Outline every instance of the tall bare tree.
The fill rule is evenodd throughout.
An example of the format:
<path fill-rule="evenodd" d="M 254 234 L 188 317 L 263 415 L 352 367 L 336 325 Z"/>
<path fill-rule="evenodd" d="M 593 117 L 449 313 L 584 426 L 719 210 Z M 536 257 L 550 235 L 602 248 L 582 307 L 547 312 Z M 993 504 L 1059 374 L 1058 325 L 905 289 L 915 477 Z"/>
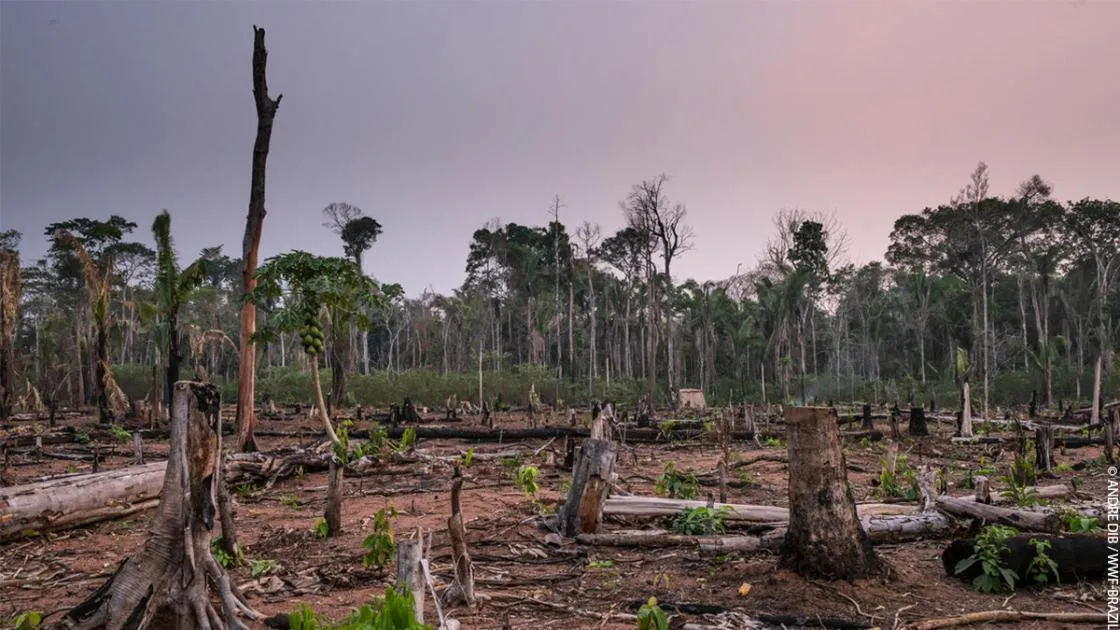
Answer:
<path fill-rule="evenodd" d="M 282 94 L 273 99 L 269 97 L 266 73 L 267 65 L 267 50 L 265 46 L 265 30 L 254 25 L 254 47 L 252 59 L 253 91 L 258 120 L 252 160 L 250 200 L 242 247 L 243 253 L 242 288 L 244 295 L 252 292 L 255 288 L 261 235 L 265 214 L 266 166 L 275 115 L 282 98 Z M 253 337 L 256 330 L 256 305 L 247 301 L 241 306 L 239 335 L 240 353 L 237 409 L 236 416 L 239 429 L 238 448 L 246 453 L 257 450 L 254 434 L 256 421 L 254 405 L 256 346 Z"/>
<path fill-rule="evenodd" d="M 683 223 L 688 211 L 683 204 L 672 204 L 662 190 L 669 177 L 663 173 L 635 186 L 622 206 L 629 225 L 647 236 L 648 242 L 645 256 L 647 267 L 650 316 L 647 381 L 652 405 L 656 387 L 656 359 L 659 342 L 655 330 L 661 327 L 660 289 L 659 284 L 664 283 L 670 294 L 672 285 L 671 266 L 674 259 L 691 248 L 693 235 L 691 228 Z M 667 302 L 668 314 L 662 335 L 666 341 L 666 368 L 667 386 L 673 401 L 675 358 L 672 325 L 672 304 Z M 653 263 L 654 256 L 660 254 L 662 262 L 661 277 Z"/>

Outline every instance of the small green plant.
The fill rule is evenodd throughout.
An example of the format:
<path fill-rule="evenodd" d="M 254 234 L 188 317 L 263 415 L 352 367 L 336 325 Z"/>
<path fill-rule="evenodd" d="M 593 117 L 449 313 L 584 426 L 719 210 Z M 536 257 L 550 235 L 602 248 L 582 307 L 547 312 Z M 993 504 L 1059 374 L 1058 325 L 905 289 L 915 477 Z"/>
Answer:
<path fill-rule="evenodd" d="M 1054 466 L 1053 470 L 1057 473 L 1062 473 L 1073 472 L 1073 469 L 1071 465 L 1065 462 L 1061 462 Z"/>
<path fill-rule="evenodd" d="M 109 427 L 110 434 L 120 442 L 125 443 L 131 440 L 131 434 L 125 429 L 119 425 L 114 424 Z"/>
<path fill-rule="evenodd" d="M 730 506 L 724 505 L 717 508 L 700 507 L 682 510 L 674 517 L 671 528 L 674 533 L 685 535 L 710 535 L 723 534 L 725 530 L 724 519 L 733 510 Z"/>
<path fill-rule="evenodd" d="M 89 434 L 84 432 L 80 432 L 75 434 L 74 441 L 79 444 L 86 444 L 90 442 L 90 438 Z"/>
<path fill-rule="evenodd" d="M 566 494 L 570 492 L 572 485 L 572 480 L 569 478 L 565 478 L 559 483 L 558 487 L 558 491 L 564 494 Z"/>
<path fill-rule="evenodd" d="M 881 468 L 877 493 L 882 497 L 892 497 L 913 500 L 920 494 L 915 474 L 909 466 L 906 455 L 896 455 L 893 473 L 890 464 L 886 458 L 880 458 Z"/>
<path fill-rule="evenodd" d="M 663 473 L 658 477 L 655 483 L 655 493 L 669 498 L 688 499 L 695 499 L 699 493 L 698 484 L 695 476 L 689 473 L 683 473 L 677 470 L 673 462 L 669 461 L 665 466 Z"/>
<path fill-rule="evenodd" d="M 320 517 L 315 521 L 314 528 L 314 534 L 317 539 L 324 539 L 328 537 L 329 533 L 329 525 L 324 517 Z"/>
<path fill-rule="evenodd" d="M 346 618 L 336 623 L 332 623 L 305 604 L 298 607 L 289 616 L 289 627 L 293 630 L 431 630 L 432 626 L 416 622 L 414 615 L 414 598 L 405 586 L 398 589 L 387 587 L 383 598 L 371 598 L 370 602 L 355 610 Z"/>
<path fill-rule="evenodd" d="M 14 630 L 38 630 L 40 627 L 42 616 L 41 612 L 37 611 L 28 611 L 16 616 L 11 622 Z"/>
<path fill-rule="evenodd" d="M 465 467 L 469 467 L 473 461 L 474 453 L 474 448 L 470 447 L 462 457 L 462 465 Z"/>
<path fill-rule="evenodd" d="M 1033 462 L 1024 457 L 1016 456 L 1015 460 L 1008 469 L 1008 473 L 1001 478 L 1009 487 L 1000 494 L 1010 499 L 1018 506 L 1023 507 L 1041 504 L 1042 501 L 1035 488 L 1031 487 L 1036 479 Z"/>
<path fill-rule="evenodd" d="M 768 436 L 762 440 L 762 444 L 764 447 L 783 448 L 784 444 L 780 437 L 772 436 Z"/>
<path fill-rule="evenodd" d="M 373 529 L 372 533 L 363 540 L 361 545 L 366 551 L 363 557 L 363 566 L 368 569 L 371 565 L 381 569 L 388 564 L 396 549 L 391 521 L 397 514 L 395 508 L 391 505 L 379 510 L 374 516 L 372 525 Z"/>
<path fill-rule="evenodd" d="M 243 482 L 235 485 L 235 492 L 241 499 L 250 499 L 258 489 L 256 485 L 248 482 Z"/>
<path fill-rule="evenodd" d="M 1058 516 L 1065 530 L 1071 533 L 1094 534 L 1101 531 L 1096 518 L 1086 516 L 1074 510 L 1066 509 L 1058 511 Z"/>
<path fill-rule="evenodd" d="M 364 451 L 366 455 L 373 455 L 382 453 L 389 444 L 387 433 L 385 427 L 379 424 L 374 424 L 369 431 L 369 437 L 366 443 Z"/>
<path fill-rule="evenodd" d="M 658 423 L 659 437 L 669 438 L 676 425 L 676 421 L 670 419 Z"/>
<path fill-rule="evenodd" d="M 302 506 L 301 501 L 298 496 L 292 495 L 285 495 L 280 498 L 280 502 L 281 504 L 294 510 L 300 510 Z"/>
<path fill-rule="evenodd" d="M 506 473 L 512 477 L 515 473 L 516 469 L 520 467 L 522 462 L 522 458 L 521 455 L 500 458 L 499 462 L 502 467 L 506 472 Z"/>
<path fill-rule="evenodd" d="M 869 438 L 865 436 L 859 440 L 858 444 L 860 448 L 865 450 L 870 448 L 871 444 Z"/>
<path fill-rule="evenodd" d="M 304 479 L 305 472 L 303 466 L 298 466 L 295 474 L 297 482 L 298 483 L 302 484 Z"/>
<path fill-rule="evenodd" d="M 1018 534 L 1018 530 L 1012 527 L 1000 525 L 987 526 L 976 538 L 972 555 L 960 561 L 954 568 L 954 573 L 959 574 L 980 561 L 984 573 L 974 578 L 974 587 L 981 592 L 988 593 L 1013 590 L 1019 577 L 1015 571 L 1004 565 L 1002 556 L 1008 549 L 1006 540 Z"/>
<path fill-rule="evenodd" d="M 417 438 L 415 427 L 410 426 L 405 429 L 399 442 L 394 450 L 399 453 L 403 453 L 415 447 Z"/>
<path fill-rule="evenodd" d="M 218 536 L 211 540 L 211 552 L 216 562 L 224 568 L 230 568 L 239 565 L 241 560 L 239 552 L 238 557 L 232 556 L 222 548 L 222 537 Z"/>
<path fill-rule="evenodd" d="M 72 463 L 67 465 L 66 470 L 67 474 L 72 474 L 76 472 L 77 470 L 76 466 Z"/>
<path fill-rule="evenodd" d="M 742 484 L 747 485 L 753 485 L 754 481 L 751 475 L 748 471 L 741 471 L 739 474 L 739 480 Z"/>
<path fill-rule="evenodd" d="M 665 612 L 658 605 L 658 600 L 654 597 L 650 597 L 644 605 L 638 610 L 637 630 L 669 630 L 668 618 Z"/>
<path fill-rule="evenodd" d="M 601 560 L 594 560 L 589 562 L 588 567 L 592 569 L 607 569 L 613 567 L 613 561 L 606 559 Z"/>
<path fill-rule="evenodd" d="M 1055 583 L 1060 583 L 1057 563 L 1048 555 L 1048 551 L 1051 546 L 1050 541 L 1032 538 L 1027 542 L 1035 548 L 1035 555 L 1028 567 L 1027 572 L 1029 578 L 1037 584 L 1045 584 L 1049 582 L 1052 573 Z"/>
<path fill-rule="evenodd" d="M 515 478 L 515 486 L 527 496 L 534 497 L 539 488 L 537 483 L 537 479 L 539 472 L 535 466 L 529 465 L 524 465 L 518 468 Z"/>
<path fill-rule="evenodd" d="M 256 578 L 266 574 L 274 570 L 277 566 L 274 561 L 266 559 L 259 560 L 254 560 L 251 565 L 251 577 Z"/>

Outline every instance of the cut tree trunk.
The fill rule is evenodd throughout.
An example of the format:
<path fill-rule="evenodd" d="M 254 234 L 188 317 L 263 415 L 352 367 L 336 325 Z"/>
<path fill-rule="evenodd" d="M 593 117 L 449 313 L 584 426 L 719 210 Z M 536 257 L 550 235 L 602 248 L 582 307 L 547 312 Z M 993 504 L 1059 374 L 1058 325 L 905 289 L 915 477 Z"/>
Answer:
<path fill-rule="evenodd" d="M 597 533 L 600 524 L 611 481 L 616 455 L 616 447 L 606 440 L 588 439 L 583 442 L 574 465 L 572 485 L 566 501 L 559 515 L 562 532 L 569 537 L 582 533 Z"/>
<path fill-rule="evenodd" d="M 256 273 L 261 235 L 265 214 L 266 167 L 274 118 L 282 98 L 280 94 L 274 99 L 269 98 L 266 73 L 267 57 L 264 29 L 254 26 L 254 47 L 252 61 L 253 91 L 257 112 L 257 128 L 252 160 L 250 199 L 245 231 L 242 244 L 243 256 L 243 292 L 248 293 L 257 286 Z M 249 301 L 241 307 L 239 333 L 239 373 L 236 415 L 238 426 L 238 448 L 243 452 L 257 451 L 254 433 L 256 421 L 254 403 L 256 345 L 252 338 L 256 330 L 256 306 Z"/>
<path fill-rule="evenodd" d="M 708 506 L 707 502 L 702 500 L 672 499 L 660 497 L 636 496 L 617 496 L 608 498 L 604 503 L 603 516 L 652 517 L 671 516 L 685 510 Z M 777 506 L 742 504 L 713 503 L 712 507 L 719 509 L 725 506 L 730 509 L 723 519 L 730 521 L 738 521 L 758 523 L 777 523 L 789 521 L 789 509 Z M 898 503 L 888 504 L 874 503 L 856 505 L 857 512 L 860 517 L 891 515 L 908 515 L 917 511 L 916 506 Z"/>
<path fill-rule="evenodd" d="M 1051 425 L 1047 424 L 1036 429 L 1035 449 L 1036 451 L 1036 470 L 1048 473 L 1052 472 L 1053 464 L 1053 458 L 1052 454 L 1054 439 L 1054 430 Z"/>
<path fill-rule="evenodd" d="M 822 577 L 828 579 L 855 579 L 880 574 L 884 568 L 859 520 L 855 503 L 846 475 L 846 467 L 834 411 L 824 407 L 787 407 L 784 414 L 787 427 L 789 458 L 789 526 L 780 551 L 779 565 L 807 577 Z"/>
<path fill-rule="evenodd" d="M 215 386 L 184 381 L 175 384 L 172 409 L 170 454 L 158 509 L 148 529 L 149 536 L 142 553 L 123 562 L 114 575 L 86 600 L 69 611 L 60 623 L 67 628 L 143 629 L 169 627 L 172 623 L 203 628 L 247 628 L 238 618 L 239 613 L 255 620 L 258 616 L 234 590 L 229 577 L 211 556 L 210 539 L 217 510 L 215 500 L 217 484 L 221 484 L 220 394 Z M 211 585 L 219 592 L 223 612 L 220 616 L 211 601 L 209 589 Z"/>

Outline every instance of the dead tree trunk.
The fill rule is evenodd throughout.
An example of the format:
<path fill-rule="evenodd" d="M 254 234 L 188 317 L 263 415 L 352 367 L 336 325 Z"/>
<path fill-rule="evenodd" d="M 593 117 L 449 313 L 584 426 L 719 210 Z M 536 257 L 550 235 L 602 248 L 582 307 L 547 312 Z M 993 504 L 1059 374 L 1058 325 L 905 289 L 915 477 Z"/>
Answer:
<path fill-rule="evenodd" d="M 1054 431 L 1051 425 L 1048 423 L 1036 429 L 1035 443 L 1036 459 L 1036 470 L 1048 473 L 1052 472 L 1053 462 L 1052 452 L 1054 440 Z"/>
<path fill-rule="evenodd" d="M 559 515 L 561 528 L 565 536 L 571 537 L 581 533 L 597 533 L 601 520 L 604 503 L 607 497 L 616 456 L 616 448 L 609 442 L 597 439 L 588 439 L 583 442 L 573 468 L 573 482 L 565 504 Z"/>
<path fill-rule="evenodd" d="M 274 118 L 283 95 L 269 98 L 266 74 L 267 54 L 264 29 L 254 26 L 254 50 L 252 59 L 253 89 L 258 121 L 252 161 L 250 201 L 243 243 L 243 292 L 248 293 L 256 287 L 256 273 L 262 228 L 265 215 L 266 166 Z M 239 335 L 239 376 L 236 415 L 238 426 L 238 448 L 243 452 L 252 452 L 257 450 L 254 434 L 256 421 L 254 406 L 256 347 L 252 337 L 256 330 L 256 306 L 249 301 L 241 307 Z"/>
<path fill-rule="evenodd" d="M 328 489 L 324 512 L 324 518 L 327 524 L 327 537 L 335 537 L 341 533 L 341 507 L 344 488 L 343 467 L 337 457 L 332 456 L 329 463 L 328 484 Z"/>
<path fill-rule="evenodd" d="M 869 431 L 874 429 L 871 405 L 865 403 L 862 407 L 862 421 L 861 428 Z"/>
<path fill-rule="evenodd" d="M 247 628 L 236 616 L 240 613 L 253 620 L 259 617 L 233 589 L 229 577 L 213 558 L 210 549 L 210 533 L 214 527 L 217 485 L 221 483 L 220 394 L 215 386 L 183 381 L 175 384 L 172 409 L 170 453 L 159 506 L 149 529 L 149 536 L 142 553 L 123 562 L 111 579 L 83 602 L 70 610 L 61 622 L 62 627 L 75 628 L 137 629 L 168 627 L 174 623 L 203 628 Z M 210 598 L 211 587 L 220 594 L 223 613 L 219 616 Z"/>
<path fill-rule="evenodd" d="M 462 518 L 460 498 L 463 480 L 458 467 L 454 468 L 451 491 L 451 515 L 448 521 L 448 529 L 452 547 L 452 556 L 455 573 L 455 581 L 445 592 L 445 602 L 452 603 L 463 600 L 468 606 L 473 606 L 475 602 L 473 568 L 471 558 L 466 547 L 464 526 Z"/>
<path fill-rule="evenodd" d="M 789 527 L 781 549 L 779 564 L 804 576 L 824 577 L 830 579 L 852 579 L 872 576 L 884 568 L 859 520 L 854 499 L 846 477 L 846 464 L 839 437 L 835 413 L 824 407 L 802 407 L 785 409 L 789 456 Z"/>
<path fill-rule="evenodd" d="M 12 412 L 15 397 L 14 393 L 15 379 L 15 336 L 18 325 L 18 309 L 21 287 L 19 261 L 17 252 L 0 249 L 0 422 L 7 422 Z"/>

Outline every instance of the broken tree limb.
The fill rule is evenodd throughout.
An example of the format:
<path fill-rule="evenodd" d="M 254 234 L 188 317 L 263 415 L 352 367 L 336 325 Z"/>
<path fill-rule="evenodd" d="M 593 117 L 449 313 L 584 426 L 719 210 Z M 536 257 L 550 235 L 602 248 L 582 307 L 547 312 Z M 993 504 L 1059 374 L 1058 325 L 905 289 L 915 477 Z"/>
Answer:
<path fill-rule="evenodd" d="M 978 518 L 990 523 L 997 523 L 1013 526 L 1021 530 L 1052 533 L 1057 533 L 1060 529 L 1060 520 L 1056 514 L 1023 510 L 1015 510 L 943 495 L 936 498 L 935 505 L 939 510 L 953 516 L 973 518 Z"/>

